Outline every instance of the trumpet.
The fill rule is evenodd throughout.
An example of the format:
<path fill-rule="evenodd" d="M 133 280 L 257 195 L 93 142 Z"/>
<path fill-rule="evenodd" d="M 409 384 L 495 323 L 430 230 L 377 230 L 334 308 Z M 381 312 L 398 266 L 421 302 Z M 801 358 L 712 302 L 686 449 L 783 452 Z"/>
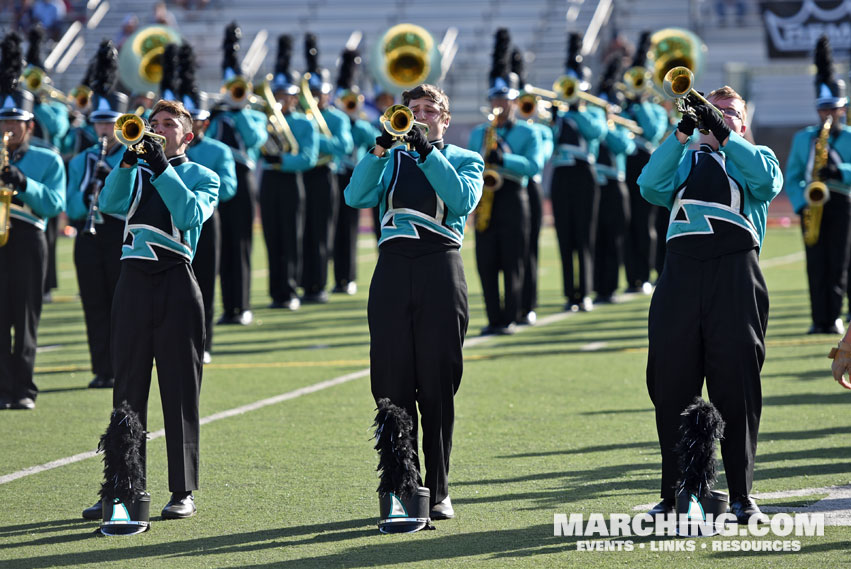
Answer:
<path fill-rule="evenodd" d="M 116 120 L 114 128 L 115 137 L 121 143 L 138 154 L 144 154 L 145 152 L 142 142 L 146 137 L 158 143 L 165 149 L 166 143 L 166 138 L 152 131 L 146 121 L 136 114 L 128 113 L 120 116 Z"/>
<path fill-rule="evenodd" d="M 428 125 L 414 120 L 413 112 L 406 105 L 397 104 L 387 108 L 379 120 L 386 131 L 396 140 L 402 141 L 414 126 L 419 127 L 426 136 L 428 133 Z"/>
<path fill-rule="evenodd" d="M 679 66 L 671 69 L 665 74 L 663 81 L 663 91 L 669 98 L 676 99 L 676 107 L 679 112 L 685 114 L 693 112 L 687 100 L 688 99 L 698 100 L 701 104 L 707 105 L 723 119 L 723 113 L 716 107 L 696 91 L 693 89 L 694 79 L 694 74 L 690 69 L 684 66 Z M 701 132 L 707 133 L 706 129 L 700 128 Z"/>
<path fill-rule="evenodd" d="M 70 99 L 61 91 L 52 86 L 50 78 L 45 71 L 38 67 L 28 66 L 22 74 L 21 78 L 25 88 L 39 98 L 47 97 L 65 104 L 70 104 Z"/>
<path fill-rule="evenodd" d="M 353 113 L 363 105 L 364 97 L 362 94 L 352 90 L 346 90 L 338 99 L 338 106 L 347 113 Z"/>
<path fill-rule="evenodd" d="M 91 88 L 83 84 L 81 84 L 70 91 L 70 96 L 79 110 L 85 109 L 89 104 L 92 94 Z"/>
<path fill-rule="evenodd" d="M 11 227 L 10 222 L 11 201 L 13 197 L 17 192 L 11 187 L 4 185 L 0 181 L 0 247 L 4 246 L 8 241 Z M 10 132 L 4 132 L 0 146 L 0 170 L 6 167 L 9 163 L 8 143 L 12 133 Z"/>
<path fill-rule="evenodd" d="M 242 108 L 251 102 L 252 86 L 248 80 L 241 76 L 237 76 L 227 81 L 222 88 L 223 98 L 230 108 Z"/>

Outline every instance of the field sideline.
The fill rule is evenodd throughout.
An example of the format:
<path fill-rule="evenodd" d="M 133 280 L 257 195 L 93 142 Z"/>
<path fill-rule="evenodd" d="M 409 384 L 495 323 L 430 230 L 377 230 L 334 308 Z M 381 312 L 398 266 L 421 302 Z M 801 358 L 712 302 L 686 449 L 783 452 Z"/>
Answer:
<path fill-rule="evenodd" d="M 824 536 L 800 537 L 800 552 L 713 552 L 713 543 L 739 539 L 714 537 L 696 541 L 695 551 L 657 551 L 659 544 L 680 539 L 636 538 L 634 551 L 608 552 L 578 551 L 581 538 L 553 536 L 553 514 L 636 514 L 636 508 L 657 502 L 659 462 L 652 408 L 644 383 L 648 297 L 639 296 L 583 314 L 562 313 L 561 278 L 552 228 L 542 234 L 539 324 L 512 337 L 478 338 L 485 319 L 470 235 L 463 250 L 470 294 L 471 321 L 465 353 L 465 373 L 458 396 L 450 488 L 457 519 L 435 523 L 437 530 L 389 537 L 377 532 L 376 457 L 370 441 L 374 405 L 369 392 L 366 305 L 369 277 L 376 258 L 372 236 L 362 236 L 357 295 L 332 297 L 331 303 L 294 312 L 269 310 L 262 236 L 256 234 L 253 291 L 254 325 L 247 327 L 216 327 L 212 363 L 205 368 L 201 399 L 202 428 L 200 489 L 196 494 L 199 513 L 189 520 L 161 521 L 158 512 L 168 499 L 163 438 L 148 443 L 148 488 L 151 494 L 152 531 L 130 538 L 95 538 L 96 523 L 83 521 L 79 512 L 94 502 L 102 475 L 101 459 L 90 457 L 110 415 L 111 393 L 85 388 L 91 377 L 69 239 L 59 241 L 60 288 L 41 319 L 36 382 L 41 390 L 35 412 L 5 411 L 0 421 L 0 567 L 363 567 L 386 566 L 601 567 L 716 566 L 749 567 L 848 567 L 850 493 L 840 488 L 851 484 L 851 395 L 831 381 L 826 353 L 836 338 L 806 335 L 809 310 L 800 234 L 798 228 L 770 228 L 761 257 L 771 299 L 763 390 L 764 403 L 754 488 L 770 512 L 825 510 L 829 521 Z M 156 385 L 151 392 L 149 430 L 154 434 L 163 427 Z M 81 459 L 34 474 L 23 470 L 79 454 Z M 723 475 L 716 488 L 726 491 Z"/>

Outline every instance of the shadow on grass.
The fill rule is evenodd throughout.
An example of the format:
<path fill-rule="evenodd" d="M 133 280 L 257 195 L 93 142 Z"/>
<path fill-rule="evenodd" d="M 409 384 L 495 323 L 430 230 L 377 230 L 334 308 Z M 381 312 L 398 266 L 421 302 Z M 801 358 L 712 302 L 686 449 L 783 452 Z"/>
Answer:
<path fill-rule="evenodd" d="M 39 393 L 40 395 L 52 393 L 56 393 L 76 391 L 89 391 L 87 385 L 81 385 L 81 386 L 53 388 L 39 389 Z"/>
<path fill-rule="evenodd" d="M 78 526 L 85 520 L 77 518 L 71 518 L 62 520 L 55 520 L 43 522 L 23 524 L 0 527 L 0 537 L 8 537 L 16 535 L 20 535 L 36 533 L 55 532 L 69 527 Z"/>
<path fill-rule="evenodd" d="M 654 441 L 643 441 L 645 442 L 622 443 L 603 445 L 598 445 L 573 449 L 567 449 L 556 451 L 551 451 L 536 453 L 522 453 L 498 456 L 494 458 L 508 459 L 513 458 L 527 458 L 577 454 L 584 454 L 594 452 L 607 452 L 627 449 L 642 448 L 655 449 L 659 445 Z"/>
<path fill-rule="evenodd" d="M 763 406 L 782 405 L 792 405 L 796 406 L 803 405 L 847 405 L 849 400 L 838 391 L 836 393 L 822 394 L 811 393 L 803 394 L 774 395 L 763 397 Z"/>
<path fill-rule="evenodd" d="M 760 432 L 759 437 L 760 441 L 788 440 L 801 440 L 812 439 L 836 435 L 851 434 L 851 425 L 844 427 L 834 427 L 822 429 L 813 429 L 794 431 L 784 431 Z"/>

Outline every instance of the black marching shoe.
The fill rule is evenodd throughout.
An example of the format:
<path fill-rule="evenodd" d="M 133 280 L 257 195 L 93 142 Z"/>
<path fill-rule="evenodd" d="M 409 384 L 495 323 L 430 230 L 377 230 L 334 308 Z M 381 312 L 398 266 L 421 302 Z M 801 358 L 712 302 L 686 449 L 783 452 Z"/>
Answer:
<path fill-rule="evenodd" d="M 91 381 L 88 385 L 88 388 L 114 388 L 114 378 L 108 377 L 101 375 L 96 375 Z"/>
<path fill-rule="evenodd" d="M 191 492 L 175 492 L 166 506 L 162 510 L 161 515 L 163 519 L 181 519 L 193 516 L 197 510 L 194 503 L 194 497 Z"/>
<path fill-rule="evenodd" d="M 433 520 L 442 520 L 454 518 L 455 515 L 449 495 L 444 500 L 432 506 L 430 513 L 430 518 Z"/>
<path fill-rule="evenodd" d="M 10 402 L 8 408 L 18 410 L 35 410 L 35 402 L 33 398 L 27 397 L 22 397 L 24 398 L 15 399 Z"/>
<path fill-rule="evenodd" d="M 729 510 L 736 518 L 738 523 L 743 525 L 748 524 L 750 519 L 756 515 L 756 523 L 761 524 L 769 523 L 769 518 L 761 512 L 754 499 L 748 496 L 739 496 L 730 502 Z"/>
<path fill-rule="evenodd" d="M 93 506 L 87 508 L 82 511 L 82 518 L 89 520 L 102 520 L 102 503 L 99 499 Z"/>
<path fill-rule="evenodd" d="M 647 512 L 650 516 L 663 515 L 674 514 L 676 509 L 676 504 L 675 499 L 671 498 L 663 498 L 662 500 Z"/>

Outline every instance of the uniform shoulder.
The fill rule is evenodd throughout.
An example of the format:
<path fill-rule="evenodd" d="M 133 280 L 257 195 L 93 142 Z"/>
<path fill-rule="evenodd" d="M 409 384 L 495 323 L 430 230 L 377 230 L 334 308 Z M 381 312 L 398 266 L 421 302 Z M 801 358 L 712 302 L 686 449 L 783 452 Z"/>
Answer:
<path fill-rule="evenodd" d="M 62 163 L 62 160 L 59 154 L 52 150 L 44 147 L 36 146 L 31 145 L 27 151 L 26 155 L 33 159 L 40 161 L 45 161 Z"/>
<path fill-rule="evenodd" d="M 447 159 L 471 159 L 479 161 L 482 161 L 481 155 L 477 152 L 450 144 L 444 146 L 444 153 Z"/>
<path fill-rule="evenodd" d="M 199 143 L 209 148 L 222 153 L 231 153 L 231 148 L 224 143 L 218 140 L 208 137 L 204 137 L 204 139 Z"/>

